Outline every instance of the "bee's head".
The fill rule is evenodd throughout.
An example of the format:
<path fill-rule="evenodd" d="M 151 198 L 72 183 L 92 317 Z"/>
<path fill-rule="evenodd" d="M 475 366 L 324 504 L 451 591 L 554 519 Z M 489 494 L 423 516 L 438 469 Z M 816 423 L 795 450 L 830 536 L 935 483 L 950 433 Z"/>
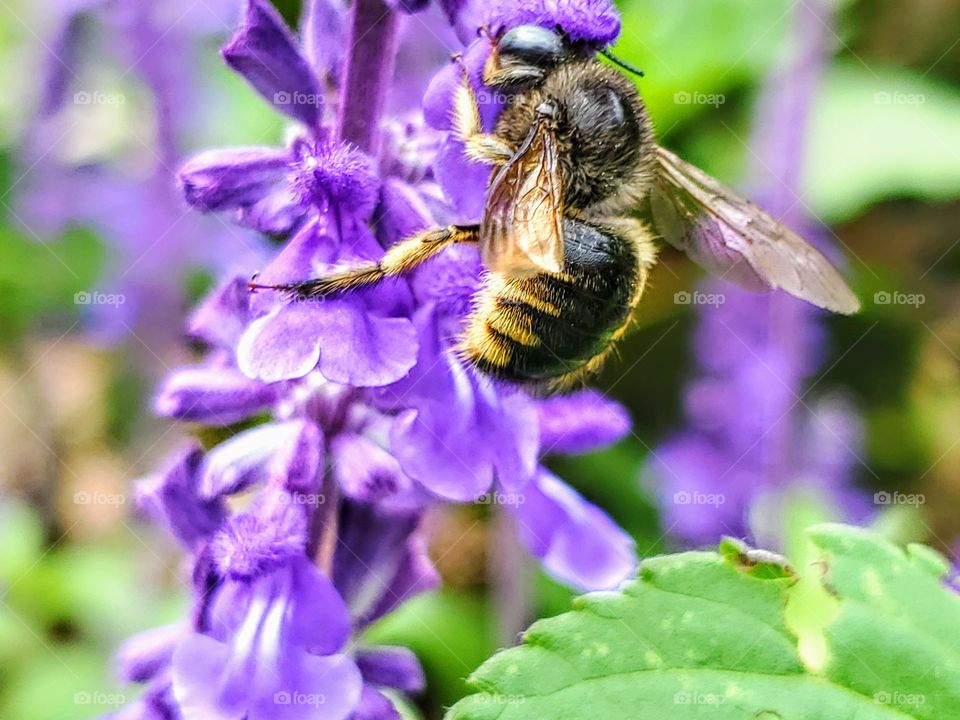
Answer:
<path fill-rule="evenodd" d="M 560 28 L 550 29 L 536 25 L 521 25 L 501 31 L 492 39 L 493 50 L 486 66 L 484 77 L 486 84 L 493 86 L 528 86 L 542 80 L 553 68 L 576 56 L 576 50 Z"/>

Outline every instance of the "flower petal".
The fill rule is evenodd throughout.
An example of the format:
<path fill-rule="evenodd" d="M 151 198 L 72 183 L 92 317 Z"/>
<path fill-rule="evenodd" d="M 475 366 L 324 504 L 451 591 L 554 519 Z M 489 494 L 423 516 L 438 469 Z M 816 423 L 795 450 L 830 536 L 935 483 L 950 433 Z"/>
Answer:
<path fill-rule="evenodd" d="M 212 212 L 252 205 L 265 197 L 274 187 L 283 182 L 292 159 L 288 150 L 264 147 L 239 147 L 235 148 L 208 150 L 193 157 L 180 168 L 177 175 L 179 184 L 186 200 L 190 205 L 206 212 Z"/>
<path fill-rule="evenodd" d="M 293 143 L 293 188 L 304 204 L 312 204 L 323 212 L 330 206 L 338 209 L 340 213 L 350 215 L 365 222 L 369 219 L 379 197 L 380 180 L 374 167 L 373 158 L 350 144 L 325 140 L 314 143 L 301 139 Z"/>
<path fill-rule="evenodd" d="M 153 403 L 155 411 L 161 416 L 220 425 L 226 425 L 243 419 L 272 404 L 276 398 L 276 387 L 249 378 L 234 368 L 200 365 L 181 368 L 170 374 L 164 381 Z"/>
<path fill-rule="evenodd" d="M 294 230 L 304 215 L 305 210 L 298 197 L 289 186 L 281 186 L 275 188 L 260 200 L 253 204 L 239 209 L 236 220 L 239 225 L 264 233 L 277 234 L 284 234 Z"/>
<path fill-rule="evenodd" d="M 441 4 L 451 19 L 460 37 L 466 41 L 475 36 L 481 26 L 510 28 L 525 24 L 539 25 L 551 29 L 560 26 L 571 39 L 605 45 L 614 41 L 620 32 L 620 17 L 611 0 L 527 0 L 520 2 L 513 0 L 441 0 Z"/>
<path fill-rule="evenodd" d="M 232 278 L 221 285 L 206 297 L 190 316 L 187 325 L 187 332 L 189 336 L 213 346 L 232 350 L 236 345 L 248 321 L 250 297 L 246 279 L 240 278 Z"/>
<path fill-rule="evenodd" d="M 224 506 L 217 500 L 212 500 L 202 497 L 198 490 L 203 454 L 199 446 L 192 446 L 178 455 L 165 472 L 146 478 L 137 484 L 137 504 L 153 519 L 169 527 L 174 536 L 189 547 L 197 541 L 210 535 L 219 527 L 225 516 Z"/>
<path fill-rule="evenodd" d="M 434 224 L 431 211 L 417 190 L 409 184 L 395 178 L 388 178 L 384 181 L 381 196 L 381 202 L 377 215 L 377 235 L 383 247 L 389 247 L 421 230 Z"/>
<path fill-rule="evenodd" d="M 438 580 L 437 574 L 430 563 L 420 538 L 415 535 L 421 517 L 417 514 L 402 515 L 382 513 L 377 507 L 348 501 L 344 504 L 340 519 L 340 546 L 346 551 L 335 553 L 333 577 L 335 585 L 348 606 L 356 628 L 362 627 L 382 616 L 413 595 L 435 586 Z"/>
<path fill-rule="evenodd" d="M 434 167 L 434 172 L 446 198 L 454 210 L 454 222 L 465 224 L 477 222 L 482 216 L 486 200 L 487 187 L 491 172 L 490 166 L 470 160 L 466 155 L 463 142 L 451 136 L 444 141 Z"/>
<path fill-rule="evenodd" d="M 401 720 L 402 717 L 390 699 L 380 692 L 370 687 L 365 685 L 362 692 L 361 701 L 349 720 Z"/>
<path fill-rule="evenodd" d="M 269 465 L 268 474 L 272 480 L 279 483 L 287 490 L 295 494 L 312 493 L 319 489 L 323 464 L 323 435 L 319 426 L 308 418 L 291 423 L 298 428 L 279 448 Z"/>
<path fill-rule="evenodd" d="M 328 380 L 360 387 L 373 387 L 387 385 L 405 376 L 416 362 L 417 346 L 416 333 L 410 321 L 404 318 L 380 317 L 371 313 L 362 302 L 362 295 L 348 299 L 326 301 L 322 303 L 285 305 L 251 324 L 241 340 L 238 350 L 238 363 L 242 371 L 251 377 L 267 382 L 303 377 L 319 364 L 320 371 Z"/>
<path fill-rule="evenodd" d="M 275 485 L 271 484 L 264 487 L 246 510 L 228 518 L 219 532 L 210 541 L 210 555 L 220 574 L 234 580 L 248 582 L 261 579 L 265 582 L 277 582 L 278 569 L 302 556 L 307 542 L 308 508 L 296 502 L 286 491 Z"/>
<path fill-rule="evenodd" d="M 358 651 L 356 662 L 366 682 L 377 686 L 397 689 L 405 692 L 414 693 L 422 691 L 425 686 L 425 680 L 423 670 L 416 655 L 406 647 L 394 646 L 375 646 Z"/>
<path fill-rule="evenodd" d="M 272 5 L 264 0 L 247 0 L 243 21 L 239 29 L 222 51 L 223 56 L 229 66 L 244 77 L 258 92 L 281 112 L 314 128 L 318 128 L 322 120 L 323 106 L 321 85 L 306 59 L 299 52 L 294 37 Z"/>
<path fill-rule="evenodd" d="M 351 620 L 346 605 L 332 583 L 305 555 L 294 560 L 291 568 L 293 581 L 292 590 L 294 600 L 290 612 L 288 629 L 291 639 L 312 653 L 321 655 L 332 654 L 344 646 L 350 636 Z"/>
<path fill-rule="evenodd" d="M 422 102 L 424 117 L 428 124 L 435 129 L 451 131 L 454 125 L 454 99 L 456 91 L 462 81 L 463 73 L 460 63 L 450 63 L 445 66 L 433 76 L 424 94 Z M 479 93 L 488 91 L 482 80 L 483 68 L 490 51 L 490 42 L 485 38 L 475 38 L 463 54 L 463 64 L 479 101 L 481 100 Z M 485 111 L 486 103 L 480 103 L 483 125 L 488 130 L 492 129 L 497 111 Z"/>
<path fill-rule="evenodd" d="M 434 313 L 422 312 L 418 318 L 423 348 L 416 370 L 409 378 L 388 390 L 397 405 L 415 408 L 398 416 L 391 432 L 391 449 L 404 471 L 436 496 L 455 501 L 473 501 L 486 492 L 496 478 L 508 491 L 522 487 L 534 473 L 539 443 L 539 429 L 534 406 L 524 394 L 497 386 L 488 378 L 461 364 L 454 354 L 442 349 L 438 336 L 437 318 Z M 484 443 L 477 443 L 475 438 L 484 438 Z"/>
<path fill-rule="evenodd" d="M 279 676 L 277 688 L 271 696 L 260 695 L 251 709 L 248 720 L 346 720 L 359 705 L 362 692 L 362 679 L 354 663 L 344 655 L 318 656 L 302 652 L 297 654 L 296 664 L 291 663 L 284 673 Z"/>
<path fill-rule="evenodd" d="M 169 665 L 176 644 L 187 629 L 185 623 L 177 622 L 143 631 L 127 639 L 117 652 L 118 676 L 125 682 L 135 682 L 142 683 L 151 680 Z"/>
<path fill-rule="evenodd" d="M 406 318 L 386 318 L 373 315 L 366 310 L 344 301 L 327 305 L 326 312 L 319 318 L 321 337 L 319 369 L 326 378 L 332 381 L 358 387 L 377 387 L 387 385 L 405 376 L 416 363 L 417 353 L 417 336 L 412 323 Z"/>
<path fill-rule="evenodd" d="M 275 464 L 275 457 L 295 459 L 288 451 L 285 455 L 282 450 L 298 446 L 304 436 L 312 437 L 316 431 L 315 425 L 306 419 L 281 423 L 277 422 L 268 423 L 238 433 L 210 450 L 204 459 L 199 487 L 202 496 L 210 498 L 239 492 L 275 473 L 280 474 L 285 469 Z"/>
<path fill-rule="evenodd" d="M 193 633 L 181 640 L 173 655 L 172 668 L 174 694 L 184 720 L 242 720 L 246 713 L 246 699 L 243 686 L 226 682 L 224 671 L 230 659 L 230 647 L 205 635 Z"/>
<path fill-rule="evenodd" d="M 633 540 L 600 509 L 586 501 L 572 489 L 547 471 L 541 468 L 534 481 L 523 490 L 524 502 L 509 506 L 517 519 L 521 536 L 533 554 L 541 559 L 545 570 L 559 580 L 579 589 L 589 591 L 615 588 L 634 573 L 637 565 Z"/>
<path fill-rule="evenodd" d="M 623 406 L 593 390 L 586 390 L 570 395 L 553 397 L 537 403 L 540 428 L 541 454 L 558 453 L 580 454 L 601 449 L 618 441 L 629 433 L 631 426 L 629 414 Z"/>
<path fill-rule="evenodd" d="M 346 5 L 336 0 L 308 0 L 303 12 L 302 35 L 302 43 L 303 51 L 309 61 L 316 76 L 320 78 L 328 76 L 339 77 L 342 67 L 346 35 Z"/>
<path fill-rule="evenodd" d="M 403 472 L 397 460 L 388 452 L 366 437 L 351 433 L 340 433 L 332 440 L 331 449 L 334 459 L 332 470 L 338 485 L 347 497 L 358 502 L 375 503 L 384 511 L 411 512 L 423 506 L 427 498 L 422 491 L 417 491 L 412 482 Z"/>
<path fill-rule="evenodd" d="M 268 382 L 302 378 L 316 367 L 320 356 L 320 341 L 316 309 L 299 304 L 278 307 L 271 313 L 251 323 L 242 337 L 238 346 L 237 357 L 238 366 L 246 376 Z"/>

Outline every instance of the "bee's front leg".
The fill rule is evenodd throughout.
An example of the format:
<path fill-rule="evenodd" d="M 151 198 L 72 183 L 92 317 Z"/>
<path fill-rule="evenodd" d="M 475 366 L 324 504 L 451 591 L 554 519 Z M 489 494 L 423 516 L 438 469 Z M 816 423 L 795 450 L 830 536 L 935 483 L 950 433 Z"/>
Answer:
<path fill-rule="evenodd" d="M 487 164 L 502 165 L 508 162 L 514 155 L 515 149 L 511 144 L 493 134 L 483 132 L 477 98 L 470 81 L 468 72 L 460 56 L 455 56 L 454 61 L 460 64 L 462 79 L 455 92 L 453 110 L 453 132 L 466 145 L 466 154 L 473 160 Z"/>

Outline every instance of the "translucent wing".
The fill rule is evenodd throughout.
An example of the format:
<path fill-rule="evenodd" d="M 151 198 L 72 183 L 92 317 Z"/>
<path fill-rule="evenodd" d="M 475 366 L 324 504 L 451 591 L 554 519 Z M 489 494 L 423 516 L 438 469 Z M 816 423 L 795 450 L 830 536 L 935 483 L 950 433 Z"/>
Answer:
<path fill-rule="evenodd" d="M 489 186 L 480 233 L 480 251 L 483 262 L 491 270 L 515 276 L 533 275 L 542 272 L 558 272 L 562 270 L 564 253 L 562 229 L 562 190 L 555 134 L 548 121 L 540 120 L 535 123 L 527 137 L 512 159 L 497 172 Z"/>
<path fill-rule="evenodd" d="M 835 312 L 850 314 L 860 309 L 860 303 L 839 273 L 821 253 L 784 225 L 701 170 L 662 148 L 658 148 L 658 173 L 651 199 L 654 220 L 659 231 L 670 244 L 681 250 L 712 274 L 729 279 L 751 290 L 764 291 L 779 288 L 799 298 Z"/>

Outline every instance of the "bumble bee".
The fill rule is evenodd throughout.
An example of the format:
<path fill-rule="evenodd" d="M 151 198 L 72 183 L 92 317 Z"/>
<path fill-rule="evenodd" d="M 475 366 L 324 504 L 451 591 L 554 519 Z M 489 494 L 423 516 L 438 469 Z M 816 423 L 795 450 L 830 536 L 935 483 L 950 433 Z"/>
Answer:
<path fill-rule="evenodd" d="M 779 288 L 816 305 L 841 313 L 854 313 L 860 305 L 839 274 L 819 252 L 786 227 L 703 172 L 656 144 L 650 117 L 633 82 L 586 47 L 570 41 L 561 31 L 528 24 L 497 33 L 483 71 L 484 83 L 508 97 L 492 134 L 483 133 L 477 101 L 465 69 L 454 102 L 453 130 L 464 143 L 468 157 L 493 166 L 480 224 L 430 229 L 394 244 L 380 261 L 318 278 L 272 287 L 298 299 L 319 299 L 341 294 L 409 271 L 457 242 L 477 244 L 486 270 L 457 346 L 464 361 L 497 378 L 550 391 L 567 389 L 598 369 L 627 328 L 657 256 L 652 230 L 630 214 L 646 200 L 661 237 L 711 272 L 758 291 Z"/>

